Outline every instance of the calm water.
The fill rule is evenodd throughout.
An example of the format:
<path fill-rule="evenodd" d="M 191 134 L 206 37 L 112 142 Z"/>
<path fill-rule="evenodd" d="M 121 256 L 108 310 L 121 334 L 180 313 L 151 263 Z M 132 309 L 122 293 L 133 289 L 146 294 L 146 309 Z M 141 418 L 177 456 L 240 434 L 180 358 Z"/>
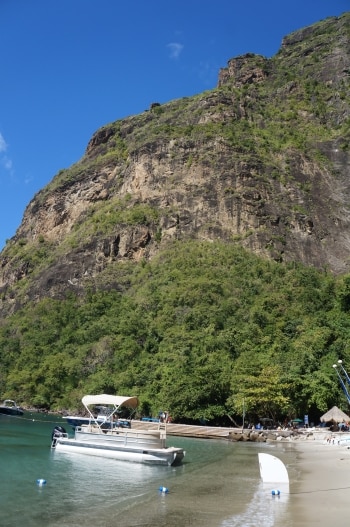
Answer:
<path fill-rule="evenodd" d="M 55 417 L 26 413 L 23 418 L 0 416 L 0 527 L 42 527 L 46 526 L 93 527 L 267 527 L 292 526 L 288 496 L 283 491 L 280 497 L 271 497 L 271 485 L 266 488 L 260 481 L 257 452 L 267 452 L 278 456 L 288 465 L 289 460 L 293 465 L 294 453 L 281 445 L 273 447 L 267 445 L 232 443 L 221 440 L 208 440 L 168 437 L 168 445 L 183 446 L 187 453 L 183 465 L 179 467 L 150 466 L 117 461 L 83 455 L 55 452 L 50 449 L 51 432 L 55 424 L 62 424 L 62 420 L 54 421 Z M 159 486 L 169 488 L 169 494 L 159 493 Z M 41 478 L 47 481 L 45 486 L 39 487 L 36 481 Z"/>

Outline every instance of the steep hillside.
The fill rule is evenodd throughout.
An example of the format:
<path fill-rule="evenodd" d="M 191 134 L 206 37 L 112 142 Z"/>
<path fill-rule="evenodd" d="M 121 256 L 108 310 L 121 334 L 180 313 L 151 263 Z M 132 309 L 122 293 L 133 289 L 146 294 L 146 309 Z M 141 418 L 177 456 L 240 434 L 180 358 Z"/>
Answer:
<path fill-rule="evenodd" d="M 218 87 L 210 91 L 164 104 L 153 103 L 142 113 L 104 126 L 93 135 L 81 160 L 56 175 L 48 186 L 35 195 L 25 211 L 22 223 L 1 254 L 0 286 L 1 290 L 0 313 L 7 315 L 29 302 L 45 297 L 62 298 L 71 290 L 82 293 L 88 289 L 125 289 L 128 282 L 121 279 L 119 264 L 124 261 L 145 261 L 166 248 L 169 241 L 194 239 L 238 244 L 262 257 L 280 262 L 296 262 L 341 274 L 350 270 L 350 218 L 348 206 L 350 199 L 350 12 L 340 17 L 328 19 L 284 37 L 279 53 L 270 59 L 251 54 L 233 58 L 219 73 Z"/>

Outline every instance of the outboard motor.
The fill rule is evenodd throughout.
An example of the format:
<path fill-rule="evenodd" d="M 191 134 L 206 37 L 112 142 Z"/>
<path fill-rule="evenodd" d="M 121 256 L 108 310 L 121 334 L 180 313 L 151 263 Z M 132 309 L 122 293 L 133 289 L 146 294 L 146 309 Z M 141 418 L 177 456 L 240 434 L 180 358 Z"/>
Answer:
<path fill-rule="evenodd" d="M 58 426 L 55 426 L 52 432 L 52 436 L 51 437 L 52 441 L 51 446 L 53 448 L 55 447 L 57 442 L 57 438 L 59 438 L 67 435 L 64 427 L 60 426 L 56 425 Z"/>

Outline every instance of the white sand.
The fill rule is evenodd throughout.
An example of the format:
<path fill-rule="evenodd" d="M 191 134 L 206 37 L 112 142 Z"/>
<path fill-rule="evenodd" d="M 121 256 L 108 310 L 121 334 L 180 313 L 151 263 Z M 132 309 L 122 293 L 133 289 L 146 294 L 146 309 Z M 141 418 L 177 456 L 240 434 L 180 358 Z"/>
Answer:
<path fill-rule="evenodd" d="M 303 527 L 316 525 L 320 527 L 330 527 L 335 523 L 340 527 L 350 526 L 350 449 L 344 446 L 326 443 L 322 441 L 302 440 L 294 443 L 296 453 L 295 466 L 289 467 L 290 477 L 290 487 L 289 506 L 293 521 L 293 527 Z"/>

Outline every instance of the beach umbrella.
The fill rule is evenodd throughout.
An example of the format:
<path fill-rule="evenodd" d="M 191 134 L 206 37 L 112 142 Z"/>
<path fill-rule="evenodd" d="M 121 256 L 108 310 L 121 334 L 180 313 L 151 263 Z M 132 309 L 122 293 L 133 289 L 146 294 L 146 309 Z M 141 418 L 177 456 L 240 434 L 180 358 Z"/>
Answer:
<path fill-rule="evenodd" d="M 328 422 L 332 421 L 336 423 L 339 423 L 345 421 L 345 422 L 349 422 L 350 420 L 349 416 L 341 410 L 336 406 L 333 406 L 330 410 L 323 415 L 321 416 L 320 421 L 323 422 Z"/>
<path fill-rule="evenodd" d="M 299 418 L 294 418 L 296 419 L 292 419 L 291 422 L 294 423 L 304 423 L 304 422 L 303 420 Z"/>

